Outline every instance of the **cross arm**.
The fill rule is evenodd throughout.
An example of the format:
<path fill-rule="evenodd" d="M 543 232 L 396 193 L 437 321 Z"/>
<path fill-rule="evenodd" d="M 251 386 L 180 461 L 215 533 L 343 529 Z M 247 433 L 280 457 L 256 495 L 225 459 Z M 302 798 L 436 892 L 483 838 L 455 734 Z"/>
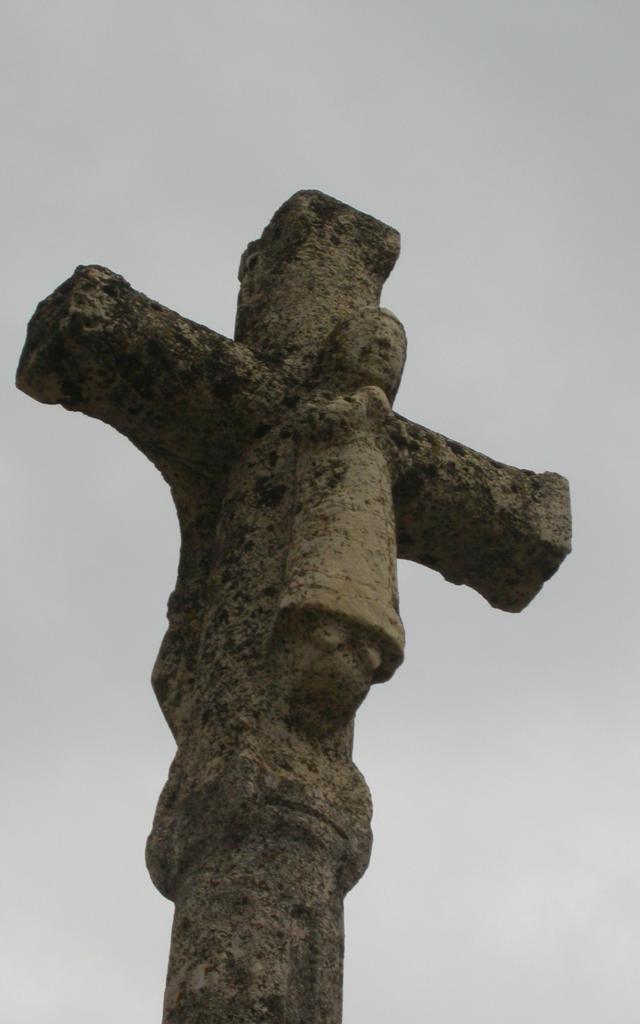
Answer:
<path fill-rule="evenodd" d="M 449 582 L 468 585 L 480 593 L 493 607 L 514 612 L 522 610 L 555 572 L 570 550 L 571 526 L 568 482 L 560 475 L 548 472 L 539 474 L 505 465 L 395 414 L 391 426 L 395 466 L 394 496 L 399 556 L 438 570 Z"/>
<path fill-rule="evenodd" d="M 166 465 L 176 461 L 211 475 L 217 471 L 216 459 L 231 454 L 237 440 L 250 435 L 277 401 L 278 383 L 247 347 L 230 341 L 209 329 L 184 318 L 133 289 L 122 277 L 101 266 L 82 266 L 38 306 L 31 321 L 17 373 L 17 386 L 36 400 L 83 412 L 110 424 L 123 433 L 155 461 Z"/>

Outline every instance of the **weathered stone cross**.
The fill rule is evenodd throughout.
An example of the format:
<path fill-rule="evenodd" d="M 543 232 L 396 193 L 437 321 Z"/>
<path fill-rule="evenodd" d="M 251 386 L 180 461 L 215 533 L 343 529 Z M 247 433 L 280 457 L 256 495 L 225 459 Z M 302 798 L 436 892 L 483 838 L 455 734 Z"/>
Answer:
<path fill-rule="evenodd" d="M 403 633 L 397 607 L 396 556 L 437 569 L 447 580 L 472 586 L 497 608 L 517 612 L 530 601 L 569 551 L 570 521 L 566 480 L 507 467 L 411 422 L 390 411 L 405 360 L 405 333 L 395 317 L 378 306 L 381 287 L 399 255 L 399 236 L 393 229 L 319 192 L 303 191 L 288 200 L 242 258 L 235 342 L 193 323 L 131 289 L 121 277 L 99 266 L 83 267 L 37 307 L 18 370 L 18 385 L 27 395 L 102 419 L 124 434 L 161 470 L 173 493 L 183 535 L 176 588 L 168 604 L 169 625 L 153 673 L 153 685 L 178 746 L 146 849 L 153 883 L 176 904 L 163 1024 L 338 1024 L 341 1017 L 344 896 L 367 867 L 371 845 L 369 791 L 351 759 L 353 718 L 371 683 L 388 679 L 402 659 Z"/>

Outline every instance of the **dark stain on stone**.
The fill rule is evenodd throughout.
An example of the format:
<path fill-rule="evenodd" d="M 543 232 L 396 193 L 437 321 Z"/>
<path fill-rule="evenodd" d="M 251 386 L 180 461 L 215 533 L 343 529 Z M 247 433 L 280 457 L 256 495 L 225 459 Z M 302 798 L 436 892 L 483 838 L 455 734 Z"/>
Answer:
<path fill-rule="evenodd" d="M 456 454 L 463 457 L 466 455 L 466 451 L 464 447 L 460 444 L 447 438 L 445 438 L 447 444 L 450 449 Z"/>
<path fill-rule="evenodd" d="M 415 498 L 421 491 L 424 481 L 424 470 L 417 466 L 413 466 L 402 474 L 395 486 L 394 491 L 394 498 L 401 500 L 405 500 Z"/>
<path fill-rule="evenodd" d="M 255 489 L 258 500 L 261 504 L 273 508 L 277 506 L 282 502 L 287 490 L 286 486 L 281 484 L 274 484 L 271 478 L 263 476 L 256 479 Z"/>

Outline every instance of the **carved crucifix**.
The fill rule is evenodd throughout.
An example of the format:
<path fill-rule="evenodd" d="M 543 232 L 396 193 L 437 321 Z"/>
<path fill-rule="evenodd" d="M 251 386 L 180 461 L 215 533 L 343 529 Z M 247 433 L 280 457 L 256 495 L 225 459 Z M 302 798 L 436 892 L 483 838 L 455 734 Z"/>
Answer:
<path fill-rule="evenodd" d="M 532 599 L 569 551 L 570 525 L 567 483 L 561 476 L 510 468 L 403 418 L 391 410 L 405 358 L 405 335 L 399 320 L 378 305 L 381 288 L 400 251 L 395 230 L 319 192 L 302 191 L 285 203 L 242 257 L 236 335 L 233 342 L 133 291 L 123 278 L 99 266 L 82 267 L 38 307 L 30 325 L 16 380 L 27 395 L 99 418 L 123 433 L 157 466 L 171 487 L 182 531 L 177 584 L 168 606 L 169 625 L 152 675 L 153 686 L 178 746 L 146 849 L 152 881 L 175 905 L 163 1024 L 340 1024 L 344 897 L 367 867 L 371 844 L 369 791 L 351 759 L 354 714 L 372 683 L 388 679 L 403 658 L 403 633 L 397 603 L 396 558 L 407 558 L 438 570 L 448 581 L 473 587 L 497 608 L 518 612 Z"/>

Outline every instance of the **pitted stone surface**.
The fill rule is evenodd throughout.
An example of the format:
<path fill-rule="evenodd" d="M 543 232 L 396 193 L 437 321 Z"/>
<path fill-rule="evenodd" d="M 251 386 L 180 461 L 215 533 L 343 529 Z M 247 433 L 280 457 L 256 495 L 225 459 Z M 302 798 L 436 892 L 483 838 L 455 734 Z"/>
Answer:
<path fill-rule="evenodd" d="M 351 758 L 354 714 L 372 683 L 389 679 L 403 658 L 404 636 L 398 608 L 396 558 L 406 557 L 438 570 L 447 580 L 472 586 L 498 608 L 517 612 L 531 600 L 570 550 L 568 487 L 562 477 L 509 468 L 393 413 L 407 344 L 401 322 L 378 305 L 381 288 L 400 251 L 395 230 L 319 192 L 304 191 L 287 201 L 242 258 L 235 342 L 146 299 L 105 267 L 83 267 L 37 307 L 18 369 L 18 386 L 37 400 L 84 412 L 119 429 L 154 462 L 172 488 L 182 537 L 177 584 L 168 604 L 169 625 L 152 674 L 153 687 L 178 745 L 146 848 L 152 881 L 176 905 L 163 1022 L 175 1024 L 340 1024 L 344 896 L 367 868 L 371 844 L 369 791 Z"/>

